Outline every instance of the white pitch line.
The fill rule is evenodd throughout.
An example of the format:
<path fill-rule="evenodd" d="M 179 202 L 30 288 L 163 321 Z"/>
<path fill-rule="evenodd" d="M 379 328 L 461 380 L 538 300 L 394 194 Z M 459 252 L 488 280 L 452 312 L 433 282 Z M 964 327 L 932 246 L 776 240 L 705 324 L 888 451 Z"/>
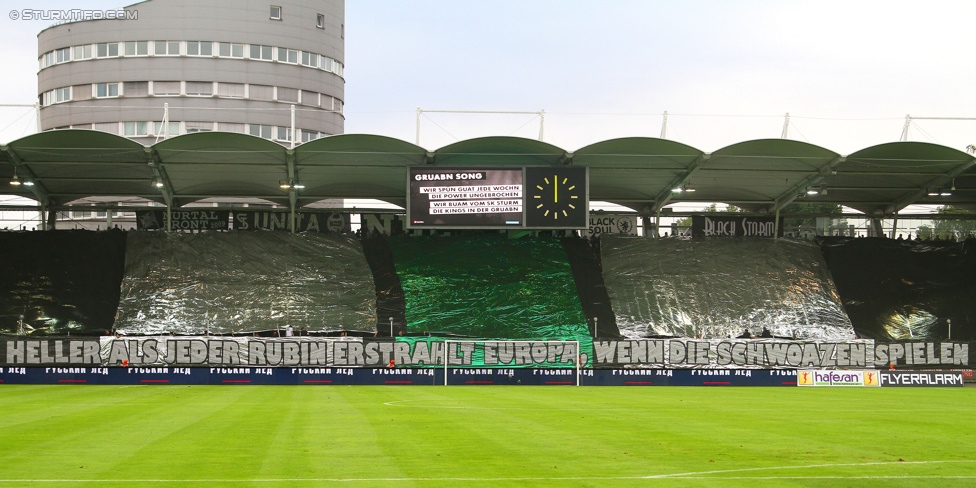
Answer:
<path fill-rule="evenodd" d="M 899 461 L 883 462 L 861 463 L 844 463 L 828 464 L 780 466 L 767 467 L 742 468 L 727 470 L 720 470 L 682 473 L 655 475 L 647 476 L 647 478 L 663 478 L 684 477 L 731 473 L 758 471 L 797 469 L 829 468 L 834 467 L 850 467 L 894 465 L 918 465 L 944 463 L 974 463 L 976 460 L 935 460 L 931 461 Z"/>
<path fill-rule="evenodd" d="M 510 409 L 517 410 L 522 410 L 526 408 L 522 407 L 496 407 L 474 406 L 452 406 L 428 404 L 408 405 L 404 403 L 426 401 L 428 400 L 400 400 L 396 401 L 384 402 L 383 405 L 394 407 L 415 408 L 444 409 L 465 409 L 488 410 L 506 410 Z"/>
<path fill-rule="evenodd" d="M 727 479 L 756 480 L 797 479 L 928 479 L 936 480 L 976 479 L 976 475 L 856 475 L 849 476 L 827 475 L 797 476 L 742 476 L 724 477 L 711 475 L 740 472 L 770 470 L 891 465 L 917 465 L 955 463 L 976 463 L 976 460 L 933 460 L 929 461 L 820 464 L 815 465 L 764 467 L 640 476 L 591 476 L 569 477 L 441 477 L 355 478 L 279 478 L 257 479 L 19 479 L 0 479 L 0 484 L 11 483 L 205 483 L 284 483 L 329 482 L 341 483 L 352 482 L 474 482 L 517 481 L 575 481 L 630 480 L 698 479 L 722 480 Z"/>

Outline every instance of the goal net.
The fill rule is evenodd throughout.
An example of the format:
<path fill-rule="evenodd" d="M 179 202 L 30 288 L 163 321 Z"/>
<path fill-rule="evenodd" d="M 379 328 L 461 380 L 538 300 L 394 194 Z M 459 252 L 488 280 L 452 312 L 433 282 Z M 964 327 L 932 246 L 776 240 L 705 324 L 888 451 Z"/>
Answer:
<path fill-rule="evenodd" d="M 531 341 L 454 340 L 445 340 L 442 359 L 444 371 L 444 386 L 449 385 L 450 369 L 491 368 L 550 369 L 573 370 L 574 384 L 579 386 L 581 366 L 579 341 L 549 341 L 545 340 Z"/>

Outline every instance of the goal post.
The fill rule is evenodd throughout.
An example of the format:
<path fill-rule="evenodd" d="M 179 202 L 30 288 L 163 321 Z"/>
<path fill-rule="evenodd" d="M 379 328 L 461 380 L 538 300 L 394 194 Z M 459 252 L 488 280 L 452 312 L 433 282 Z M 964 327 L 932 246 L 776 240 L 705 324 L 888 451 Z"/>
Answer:
<path fill-rule="evenodd" d="M 441 358 L 444 370 L 444 385 L 449 386 L 449 376 L 451 368 L 484 368 L 493 369 L 510 368 L 527 369 L 531 368 L 546 369 L 574 369 L 574 384 L 579 387 L 582 365 L 579 340 L 445 340 L 443 353 Z"/>

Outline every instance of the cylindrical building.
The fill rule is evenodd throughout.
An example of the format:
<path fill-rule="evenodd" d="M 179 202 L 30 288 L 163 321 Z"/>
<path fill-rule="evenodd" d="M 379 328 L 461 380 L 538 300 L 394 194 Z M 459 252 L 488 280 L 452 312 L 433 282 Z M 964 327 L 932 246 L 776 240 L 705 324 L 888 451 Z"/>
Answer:
<path fill-rule="evenodd" d="M 167 136 L 203 131 L 222 131 L 247 133 L 286 144 L 305 142 L 326 135 L 343 134 L 344 0 L 285 1 L 227 0 L 149 0 L 129 6 L 119 19 L 84 20 L 53 26 L 38 34 L 40 72 L 38 78 L 42 130 L 80 128 L 111 132 L 148 145 Z"/>

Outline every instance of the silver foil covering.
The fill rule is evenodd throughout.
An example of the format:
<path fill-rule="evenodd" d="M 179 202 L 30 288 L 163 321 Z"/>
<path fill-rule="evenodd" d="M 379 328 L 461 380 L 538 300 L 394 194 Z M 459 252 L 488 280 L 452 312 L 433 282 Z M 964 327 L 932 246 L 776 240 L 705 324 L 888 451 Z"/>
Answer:
<path fill-rule="evenodd" d="M 270 232 L 208 232 L 196 234 L 153 232 L 133 232 L 128 235 L 125 272 L 115 327 L 123 333 L 196 335 L 210 333 L 225 334 L 293 327 L 296 333 L 304 326 L 310 331 L 349 330 L 375 330 L 375 289 L 372 276 L 359 242 L 352 238 L 333 234 Z"/>
<path fill-rule="evenodd" d="M 604 278 L 621 335 L 633 339 L 652 336 L 716 338 L 738 337 L 748 333 L 759 337 L 765 328 L 772 336 L 784 338 L 846 340 L 853 339 L 855 334 L 818 247 L 805 241 L 733 238 L 679 239 L 657 239 L 604 236 L 602 240 L 602 261 Z"/>

